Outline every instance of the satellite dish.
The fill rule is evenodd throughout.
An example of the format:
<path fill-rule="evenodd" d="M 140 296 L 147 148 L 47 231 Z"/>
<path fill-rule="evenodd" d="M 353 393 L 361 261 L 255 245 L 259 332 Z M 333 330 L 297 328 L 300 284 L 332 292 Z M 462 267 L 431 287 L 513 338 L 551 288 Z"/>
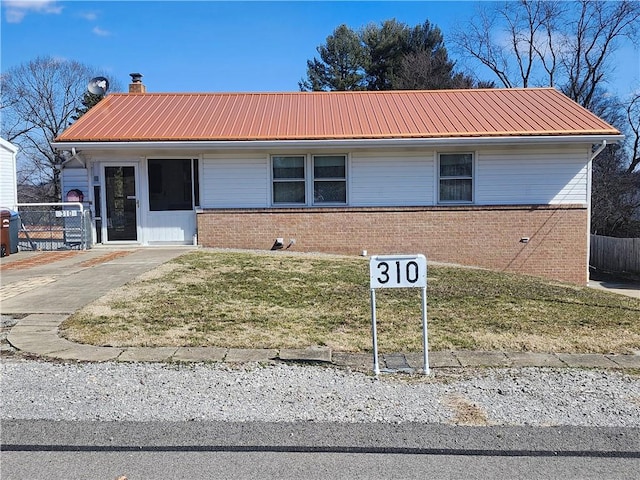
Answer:
<path fill-rule="evenodd" d="M 104 95 L 107 91 L 109 87 L 109 82 L 107 78 L 100 76 L 92 78 L 89 82 L 88 87 L 87 86 L 89 92 L 95 95 Z"/>

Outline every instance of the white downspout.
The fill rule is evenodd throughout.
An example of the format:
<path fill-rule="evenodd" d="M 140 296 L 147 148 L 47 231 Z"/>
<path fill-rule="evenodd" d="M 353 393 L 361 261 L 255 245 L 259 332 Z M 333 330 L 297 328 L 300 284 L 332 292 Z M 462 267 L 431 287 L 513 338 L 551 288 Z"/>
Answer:
<path fill-rule="evenodd" d="M 589 160 L 590 162 L 594 160 L 604 149 L 607 145 L 607 141 L 603 139 L 599 147 L 593 152 L 592 153 Z"/>
<path fill-rule="evenodd" d="M 590 238 L 592 205 L 591 199 L 592 191 L 592 164 L 594 159 L 607 147 L 607 140 L 603 140 L 595 151 L 591 152 L 587 167 L 587 213 L 588 217 L 587 238 L 587 279 L 589 279 L 589 270 L 591 246 Z"/>

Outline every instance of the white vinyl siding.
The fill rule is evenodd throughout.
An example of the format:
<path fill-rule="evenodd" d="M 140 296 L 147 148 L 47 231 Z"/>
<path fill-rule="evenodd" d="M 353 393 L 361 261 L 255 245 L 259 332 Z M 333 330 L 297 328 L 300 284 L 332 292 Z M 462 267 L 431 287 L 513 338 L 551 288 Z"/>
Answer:
<path fill-rule="evenodd" d="M 353 154 L 351 158 L 349 192 L 350 206 L 422 206 L 434 204 L 434 152 L 423 152 L 419 154 L 408 154 L 404 153 L 379 155 L 375 154 Z"/>
<path fill-rule="evenodd" d="M 561 149 L 553 151 L 544 149 L 530 150 L 519 149 L 487 151 L 481 151 L 478 155 L 476 182 L 476 203 L 484 205 L 517 204 L 585 204 L 589 203 L 588 192 L 588 149 Z"/>
<path fill-rule="evenodd" d="M 193 236 L 196 230 L 196 214 L 192 211 L 154 211 L 147 214 L 145 221 L 147 243 L 152 244 L 191 244 L 193 241 Z"/>
<path fill-rule="evenodd" d="M 559 147 L 539 146 L 480 148 L 474 150 L 474 205 L 576 204 L 586 205 L 588 201 L 588 167 L 589 145 Z M 347 206 L 438 206 L 438 165 L 436 151 L 426 150 L 411 152 L 352 152 L 347 163 Z M 244 154 L 205 154 L 202 161 L 201 204 L 202 208 L 267 208 L 272 205 L 271 157 L 266 153 Z"/>
<path fill-rule="evenodd" d="M 62 196 L 62 200 L 66 202 L 66 197 L 69 191 L 76 189 L 81 191 L 84 196 L 84 201 L 89 201 L 92 196 L 92 192 L 89 191 L 89 178 L 88 170 L 85 168 L 65 168 L 62 172 L 61 180 Z"/>
<path fill-rule="evenodd" d="M 227 156 L 204 156 L 203 161 L 202 177 L 200 181 L 201 191 L 201 207 L 206 208 L 254 208 L 267 207 L 269 203 L 270 187 L 269 160 L 267 155 L 241 156 L 225 155 Z"/>
<path fill-rule="evenodd" d="M 17 196 L 16 156 L 17 148 L 3 139 L 0 139 L 0 207 L 16 210 Z"/>

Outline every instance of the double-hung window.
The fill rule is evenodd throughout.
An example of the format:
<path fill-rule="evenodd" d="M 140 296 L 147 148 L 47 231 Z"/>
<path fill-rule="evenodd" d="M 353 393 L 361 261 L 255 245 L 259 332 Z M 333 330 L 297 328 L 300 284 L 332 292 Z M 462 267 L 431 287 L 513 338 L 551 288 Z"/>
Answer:
<path fill-rule="evenodd" d="M 343 155 L 335 155 L 331 156 L 313 156 L 313 174 L 314 204 L 327 203 L 346 203 L 346 157 Z"/>
<path fill-rule="evenodd" d="M 305 156 L 272 156 L 273 180 L 273 204 L 306 204 Z"/>
<path fill-rule="evenodd" d="M 473 154 L 469 153 L 444 153 L 439 155 L 439 201 L 445 203 L 469 203 L 473 202 Z"/>
<path fill-rule="evenodd" d="M 347 159 L 346 155 L 290 155 L 288 156 L 272 156 L 272 201 L 274 205 L 302 205 L 347 204 Z"/>

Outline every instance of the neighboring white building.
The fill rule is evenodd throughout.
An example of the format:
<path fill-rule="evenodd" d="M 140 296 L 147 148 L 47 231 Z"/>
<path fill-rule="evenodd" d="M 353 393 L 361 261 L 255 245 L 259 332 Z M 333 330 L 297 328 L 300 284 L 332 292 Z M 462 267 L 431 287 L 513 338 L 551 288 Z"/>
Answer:
<path fill-rule="evenodd" d="M 18 147 L 0 137 L 0 208 L 9 209 L 15 211 L 17 202 L 17 166 L 16 159 Z"/>

